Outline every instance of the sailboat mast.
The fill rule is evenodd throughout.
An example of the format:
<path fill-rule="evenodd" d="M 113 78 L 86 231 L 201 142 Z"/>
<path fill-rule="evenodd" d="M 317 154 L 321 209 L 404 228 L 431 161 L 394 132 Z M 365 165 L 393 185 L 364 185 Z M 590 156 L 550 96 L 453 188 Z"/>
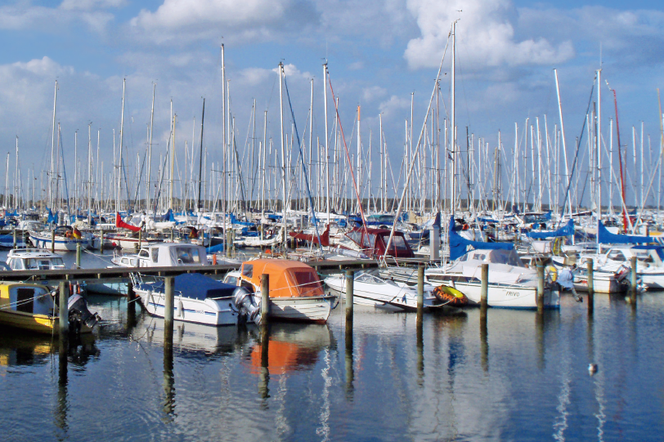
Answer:
<path fill-rule="evenodd" d="M 284 140 L 284 126 L 283 103 L 283 80 L 284 70 L 283 63 L 279 62 L 279 83 L 280 105 L 280 121 L 281 125 L 280 132 L 281 154 L 282 181 L 283 199 L 283 211 L 282 215 L 283 227 L 283 238 L 284 246 L 286 245 L 287 217 L 287 193 L 286 186 L 287 188 L 286 160 L 286 156 Z"/>
<path fill-rule="evenodd" d="M 328 109 L 327 86 L 327 62 L 323 64 L 323 79 L 324 101 L 324 111 L 325 147 L 325 160 L 326 192 L 326 201 L 327 221 L 328 225 L 331 221 L 330 208 L 330 169 L 329 164 L 330 160 L 329 145 L 328 122 Z"/>
<path fill-rule="evenodd" d="M 57 102 L 58 80 L 55 81 L 54 92 L 53 117 L 52 124 L 52 129 L 51 136 L 52 134 L 51 151 L 51 162 L 49 182 L 49 207 L 54 208 L 55 197 L 54 192 L 55 188 L 54 183 L 55 178 L 56 180 L 55 167 L 55 150 L 56 128 L 56 114 Z"/>
<path fill-rule="evenodd" d="M 121 192 L 121 184 L 123 152 L 124 119 L 125 103 L 125 97 L 126 79 L 123 78 L 122 106 L 121 115 L 120 137 L 117 174 L 117 188 L 116 211 L 120 212 L 121 208 L 120 206 Z"/>
<path fill-rule="evenodd" d="M 153 134 L 154 112 L 154 108 L 156 92 L 156 83 L 153 82 L 153 92 L 151 109 L 150 122 L 149 136 L 148 145 L 148 157 L 146 187 L 146 212 L 149 213 L 150 203 L 150 188 L 151 172 L 152 154 Z"/>
<path fill-rule="evenodd" d="M 199 156 L 198 191 L 198 195 L 197 208 L 200 212 L 202 210 L 201 199 L 202 174 L 203 147 L 204 122 L 205 106 L 205 99 L 204 97 L 203 102 L 201 125 L 200 148 Z"/>
<path fill-rule="evenodd" d="M 451 190 L 451 214 L 454 214 L 456 207 L 456 173 L 457 169 L 456 165 L 457 161 L 456 134 L 455 98 L 455 69 L 456 25 L 456 19 L 452 26 L 452 31 L 451 35 L 452 39 L 451 79 L 450 89 L 450 148 L 452 156 Z"/>

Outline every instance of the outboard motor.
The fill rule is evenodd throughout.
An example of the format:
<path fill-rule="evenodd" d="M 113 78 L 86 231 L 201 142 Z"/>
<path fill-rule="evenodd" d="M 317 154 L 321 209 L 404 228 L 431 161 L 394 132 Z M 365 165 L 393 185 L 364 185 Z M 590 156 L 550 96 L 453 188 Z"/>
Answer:
<path fill-rule="evenodd" d="M 234 290 L 233 294 L 235 307 L 237 308 L 239 315 L 238 323 L 242 324 L 248 322 L 253 322 L 260 325 L 261 316 L 260 313 L 260 306 L 256 304 L 254 294 L 250 293 L 249 290 L 244 287 L 239 287 Z"/>
<path fill-rule="evenodd" d="M 71 295 L 68 301 L 70 333 L 79 334 L 83 324 L 91 329 L 92 329 L 100 319 L 97 313 L 93 314 L 89 311 L 86 300 L 79 294 Z"/>

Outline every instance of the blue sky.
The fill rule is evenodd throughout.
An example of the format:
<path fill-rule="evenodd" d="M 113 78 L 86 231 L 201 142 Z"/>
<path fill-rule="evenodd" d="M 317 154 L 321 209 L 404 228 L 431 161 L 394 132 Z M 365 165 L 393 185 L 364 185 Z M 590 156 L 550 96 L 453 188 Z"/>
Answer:
<path fill-rule="evenodd" d="M 394 168 L 403 156 L 404 121 L 410 117 L 411 92 L 415 99 L 414 128 L 419 131 L 452 21 L 458 19 L 457 125 L 495 146 L 499 129 L 505 146 L 513 144 L 514 124 L 546 115 L 551 125 L 558 121 L 553 68 L 559 75 L 568 146 L 580 133 L 595 72 L 602 63 L 602 75 L 617 92 L 623 145 L 631 142 L 631 128 L 643 126 L 654 151 L 659 151 L 657 87 L 663 87 L 664 11 L 660 3 L 652 1 L 580 1 L 533 2 L 502 0 L 199 0 L 134 1 L 130 0 L 90 0 L 38 1 L 5 1 L 0 8 L 0 83 L 0 142 L 11 155 L 11 171 L 14 167 L 14 144 L 19 136 L 20 164 L 24 180 L 29 170 L 40 171 L 49 166 L 54 80 L 59 81 L 58 112 L 69 172 L 73 173 L 74 132 L 79 131 L 79 156 L 87 144 L 87 127 L 91 124 L 95 147 L 97 130 L 101 131 L 101 156 L 108 174 L 112 160 L 112 129 L 119 133 L 122 79 L 127 78 L 125 141 L 131 170 L 136 154 L 143 155 L 153 85 L 156 81 L 155 149 L 165 149 L 169 131 L 170 99 L 179 120 L 177 149 L 191 138 L 193 118 L 200 119 L 202 97 L 206 98 L 206 146 L 211 153 L 220 145 L 220 45 L 223 41 L 238 141 L 246 138 L 253 98 L 260 114 L 269 111 L 271 137 L 278 137 L 278 93 L 275 70 L 281 60 L 287 67 L 287 79 L 300 132 L 307 124 L 311 77 L 315 88 L 315 134 L 323 138 L 322 62 L 328 60 L 332 83 L 341 102 L 341 116 L 347 138 L 351 135 L 357 104 L 362 106 L 363 140 L 378 134 L 378 114 L 382 114 L 384 130 Z M 601 105 L 606 132 L 614 106 L 605 86 Z M 441 82 L 442 97 L 449 106 L 449 74 Z M 450 70 L 448 55 L 443 71 Z"/>

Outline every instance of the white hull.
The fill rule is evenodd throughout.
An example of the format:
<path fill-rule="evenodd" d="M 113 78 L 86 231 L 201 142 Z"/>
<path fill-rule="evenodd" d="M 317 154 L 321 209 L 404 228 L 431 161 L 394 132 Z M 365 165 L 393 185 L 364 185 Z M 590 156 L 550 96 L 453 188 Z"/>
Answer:
<path fill-rule="evenodd" d="M 270 317 L 273 318 L 288 321 L 326 322 L 331 312 L 333 304 L 336 298 L 335 296 L 326 296 L 322 297 L 301 297 L 279 298 L 270 298 Z"/>
<path fill-rule="evenodd" d="M 51 250 L 52 244 L 55 251 L 77 251 L 77 244 L 80 244 L 82 249 L 88 248 L 90 244 L 89 240 L 85 239 L 63 239 L 56 237 L 53 243 L 50 235 L 41 235 L 30 233 L 30 240 L 36 248 L 46 249 Z"/>
<path fill-rule="evenodd" d="M 175 296 L 173 318 L 177 321 L 189 322 L 216 326 L 233 325 L 237 325 L 238 321 L 238 314 L 233 305 L 233 301 L 232 297 L 228 297 L 217 299 L 209 299 L 201 300 L 189 298 L 181 296 Z M 139 289 L 135 289 L 136 294 L 140 297 L 142 304 L 148 313 L 154 316 L 163 318 L 165 315 L 165 295 L 162 293 Z"/>
<path fill-rule="evenodd" d="M 518 285 L 509 285 L 489 284 L 487 296 L 487 305 L 491 307 L 504 308 L 514 308 L 533 309 L 537 308 L 537 287 Z M 481 303 L 481 283 L 475 282 L 454 281 L 450 284 L 467 296 L 470 301 L 477 303 Z M 559 291 L 545 288 L 544 297 L 544 308 L 559 308 Z"/>
<path fill-rule="evenodd" d="M 377 307 L 392 307 L 399 310 L 408 311 L 417 311 L 417 290 L 404 285 L 402 286 L 393 283 L 375 284 L 364 283 L 357 280 L 353 282 L 353 304 Z M 325 284 L 341 296 L 346 297 L 346 276 L 330 276 L 324 280 Z M 430 291 L 425 290 L 424 297 L 424 308 L 429 308 L 434 307 L 436 298 L 430 294 Z"/>
<path fill-rule="evenodd" d="M 625 284 L 620 284 L 613 273 L 604 273 L 596 270 L 593 275 L 593 291 L 596 293 L 604 293 L 608 294 L 615 293 L 621 293 L 626 291 L 629 285 Z M 576 275 L 574 279 L 574 285 L 576 290 L 587 291 L 588 289 L 588 281 L 587 274 L 582 274 L 580 275 Z"/>

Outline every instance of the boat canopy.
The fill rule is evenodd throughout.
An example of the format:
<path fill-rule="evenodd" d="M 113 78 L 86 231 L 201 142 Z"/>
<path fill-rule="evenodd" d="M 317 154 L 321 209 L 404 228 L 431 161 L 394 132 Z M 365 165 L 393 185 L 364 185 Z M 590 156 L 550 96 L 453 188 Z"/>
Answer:
<path fill-rule="evenodd" d="M 464 255 L 469 250 L 469 246 L 475 249 L 495 249 L 510 250 L 514 249 L 514 244 L 510 243 L 482 242 L 469 240 L 459 235 L 455 230 L 455 222 L 452 216 L 450 220 L 449 236 L 450 258 L 451 261 L 455 260 Z"/>
<path fill-rule="evenodd" d="M 545 239 L 554 237 L 573 236 L 574 234 L 574 222 L 571 218 L 566 225 L 554 231 L 546 231 L 534 232 L 532 231 L 525 234 L 529 237 L 535 239 Z"/>
<path fill-rule="evenodd" d="M 414 253 L 408 244 L 402 232 L 395 231 L 390 246 L 390 250 L 386 251 L 391 231 L 387 229 L 357 227 L 346 233 L 346 237 L 355 243 L 363 252 L 372 257 L 379 257 L 384 255 L 393 256 L 399 258 L 414 258 Z"/>
<path fill-rule="evenodd" d="M 255 287 L 261 287 L 261 277 L 264 273 L 269 275 L 269 291 L 270 297 L 301 297 L 324 296 L 324 291 L 319 277 L 315 270 L 310 266 L 301 262 L 282 259 L 259 259 L 245 262 L 243 262 L 241 270 L 241 279 L 249 282 Z"/>
<path fill-rule="evenodd" d="M 234 291 L 237 287 L 214 279 L 204 275 L 196 273 L 185 273 L 174 277 L 174 291 L 176 295 L 180 294 L 185 297 L 202 300 L 209 298 L 219 298 L 232 296 Z"/>

